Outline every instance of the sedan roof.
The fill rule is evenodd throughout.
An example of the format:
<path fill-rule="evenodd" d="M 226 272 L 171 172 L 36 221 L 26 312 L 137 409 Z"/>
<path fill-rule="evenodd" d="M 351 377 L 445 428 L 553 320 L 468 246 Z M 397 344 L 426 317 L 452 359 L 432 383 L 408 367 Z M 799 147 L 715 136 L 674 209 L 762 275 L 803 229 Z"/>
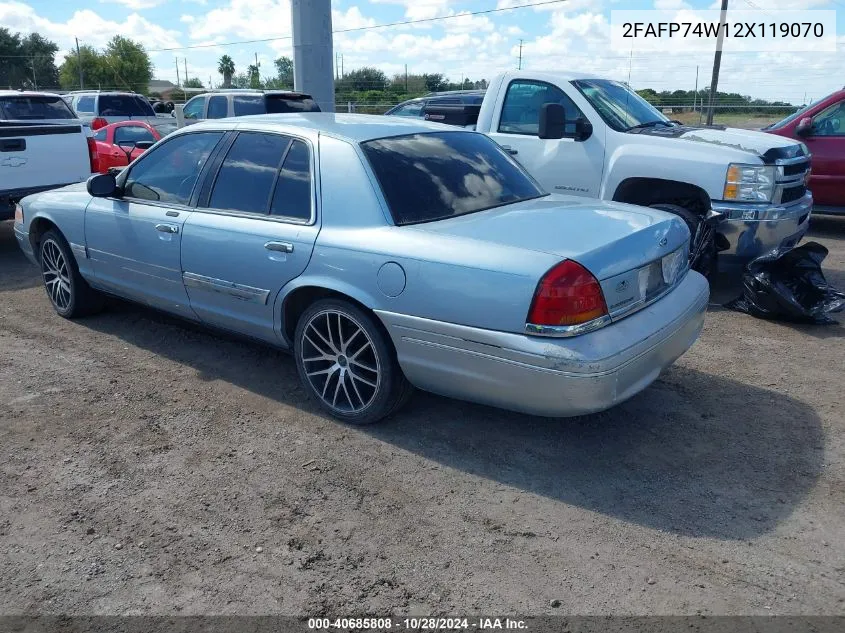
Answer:
<path fill-rule="evenodd" d="M 311 113 L 294 113 L 255 115 L 205 121 L 189 126 L 188 129 L 230 129 L 237 127 L 274 130 L 278 131 L 298 129 L 325 134 L 353 142 L 362 142 L 385 137 L 437 131 L 459 131 L 456 127 L 413 118 L 388 117 L 377 115 L 313 112 Z"/>

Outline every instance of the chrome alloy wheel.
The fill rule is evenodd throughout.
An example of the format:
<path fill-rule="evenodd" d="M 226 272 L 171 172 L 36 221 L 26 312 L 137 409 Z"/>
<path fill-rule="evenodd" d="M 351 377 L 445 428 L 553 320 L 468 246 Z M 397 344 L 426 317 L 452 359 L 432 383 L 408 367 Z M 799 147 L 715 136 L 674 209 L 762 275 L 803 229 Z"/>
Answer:
<path fill-rule="evenodd" d="M 51 300 L 58 310 L 62 312 L 66 311 L 70 305 L 72 293 L 72 283 L 68 264 L 59 246 L 53 240 L 49 239 L 42 244 L 41 255 L 42 272 L 47 292 Z"/>
<path fill-rule="evenodd" d="M 302 364 L 311 387 L 326 405 L 338 413 L 357 413 L 371 405 L 378 391 L 381 380 L 381 367 L 372 341 L 363 327 L 348 314 L 334 310 L 325 310 L 315 314 L 303 328 L 300 350 Z"/>

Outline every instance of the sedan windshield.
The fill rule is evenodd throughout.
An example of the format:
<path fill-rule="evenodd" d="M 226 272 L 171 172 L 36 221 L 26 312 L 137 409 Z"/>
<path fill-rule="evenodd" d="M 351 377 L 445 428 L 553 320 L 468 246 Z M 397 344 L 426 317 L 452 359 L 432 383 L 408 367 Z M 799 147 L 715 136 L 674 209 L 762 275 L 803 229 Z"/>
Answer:
<path fill-rule="evenodd" d="M 462 215 L 547 195 L 496 143 L 484 135 L 464 132 L 438 132 L 384 138 L 362 143 L 362 147 L 380 184 L 395 223 L 401 225 L 432 221 Z"/>
<path fill-rule="evenodd" d="M 608 125 L 618 131 L 625 131 L 632 128 L 663 124 L 668 125 L 673 125 L 666 117 L 644 99 L 625 85 L 616 81 L 591 79 L 572 81 L 575 86 L 591 104 Z"/>

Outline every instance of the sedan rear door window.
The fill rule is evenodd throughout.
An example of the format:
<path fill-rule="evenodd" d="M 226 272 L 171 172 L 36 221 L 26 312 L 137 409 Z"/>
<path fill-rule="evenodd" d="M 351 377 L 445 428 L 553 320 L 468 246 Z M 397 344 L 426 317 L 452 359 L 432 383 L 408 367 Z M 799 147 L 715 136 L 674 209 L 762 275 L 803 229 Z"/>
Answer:
<path fill-rule="evenodd" d="M 210 197 L 209 206 L 217 209 L 266 214 L 268 209 L 273 188 L 284 156 L 290 142 L 288 138 L 280 135 L 256 133 L 240 133 L 225 157 L 218 174 Z"/>
<path fill-rule="evenodd" d="M 300 220 L 309 220 L 311 216 L 311 190 L 310 153 L 307 144 L 298 140 L 294 140 L 284 162 L 274 193 L 270 211 L 272 215 L 294 218 Z"/>
<path fill-rule="evenodd" d="M 185 133 L 144 154 L 129 172 L 124 185 L 124 196 L 131 198 L 187 205 L 200 172 L 213 149 L 223 136 L 223 132 Z"/>
<path fill-rule="evenodd" d="M 479 211 L 546 195 L 540 187 L 491 139 L 481 134 L 468 132 L 438 132 L 390 137 L 362 143 L 362 148 L 374 171 L 396 224 L 401 225 L 432 221 Z"/>

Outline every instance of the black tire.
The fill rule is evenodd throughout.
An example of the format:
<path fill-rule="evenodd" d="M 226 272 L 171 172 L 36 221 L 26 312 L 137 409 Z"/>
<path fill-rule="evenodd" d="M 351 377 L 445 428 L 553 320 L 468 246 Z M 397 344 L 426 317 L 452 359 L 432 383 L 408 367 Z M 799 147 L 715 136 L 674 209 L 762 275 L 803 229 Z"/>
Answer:
<path fill-rule="evenodd" d="M 666 211 L 680 217 L 686 224 L 690 232 L 690 267 L 708 278 L 716 271 L 717 247 L 713 227 L 706 224 L 700 214 L 681 206 L 669 203 L 658 203 L 650 205 L 650 207 Z"/>
<path fill-rule="evenodd" d="M 399 367 L 394 348 L 387 334 L 371 315 L 350 302 L 340 299 L 323 299 L 314 303 L 306 309 L 299 319 L 294 336 L 294 353 L 300 379 L 309 395 L 332 416 L 353 425 L 371 424 L 391 415 L 405 404 L 414 390 Z"/>
<path fill-rule="evenodd" d="M 38 245 L 39 261 L 46 292 L 54 309 L 60 316 L 70 319 L 89 315 L 103 309 L 103 296 L 90 287 L 80 274 L 74 256 L 66 240 L 58 230 L 50 229 L 42 235 Z"/>

